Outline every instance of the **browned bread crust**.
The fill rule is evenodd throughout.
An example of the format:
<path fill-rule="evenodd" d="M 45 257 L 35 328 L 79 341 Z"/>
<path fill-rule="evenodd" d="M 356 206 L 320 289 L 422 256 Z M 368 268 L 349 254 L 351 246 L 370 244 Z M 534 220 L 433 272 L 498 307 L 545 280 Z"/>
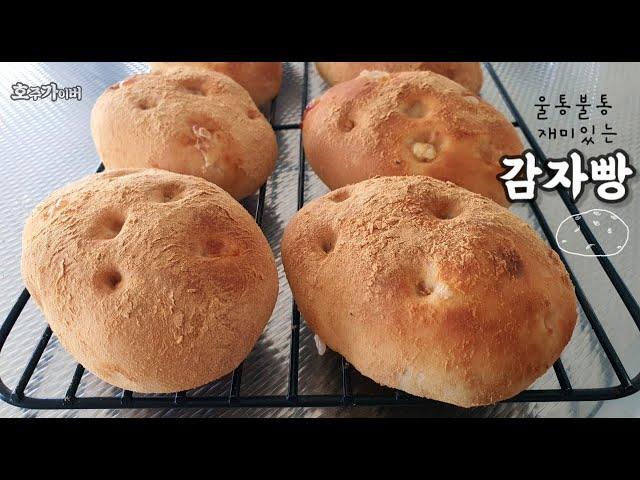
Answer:
<path fill-rule="evenodd" d="M 316 62 L 316 66 L 319 73 L 331 86 L 358 77 L 363 70 L 374 71 L 382 71 L 392 73 L 408 71 L 430 71 L 444 76 L 454 81 L 476 93 L 480 92 L 483 81 L 483 76 L 480 64 L 476 62 Z"/>
<path fill-rule="evenodd" d="M 93 175 L 56 191 L 36 207 L 26 223 L 23 234 L 22 273 L 26 286 L 65 349 L 79 362 L 97 376 L 115 386 L 139 392 L 167 393 L 197 387 L 229 373 L 249 354 L 271 314 L 278 293 L 278 278 L 271 250 L 261 231 L 247 211 L 219 187 L 202 179 L 155 169 L 121 169 Z"/>
<path fill-rule="evenodd" d="M 515 129 L 501 113 L 469 91 L 443 76 L 430 72 L 410 72 L 390 74 L 379 72 L 369 72 L 333 87 L 309 105 L 303 123 L 304 148 L 311 166 L 321 179 L 332 189 L 379 175 L 425 175 L 453 182 L 463 187 L 486 196 L 505 206 L 509 204 L 502 185 L 496 177 L 503 169 L 498 162 L 503 155 L 517 155 L 522 153 L 523 145 Z"/>
<path fill-rule="evenodd" d="M 202 177 L 217 184 L 238 199 L 253 193 L 265 182 L 275 167 L 277 148 L 275 133 L 244 89 L 228 77 L 218 73 L 184 69 L 176 69 L 164 74 L 156 73 L 135 75 L 108 88 L 99 98 L 93 108 L 91 118 L 91 129 L 98 153 L 107 168 L 158 168 Z"/>
<path fill-rule="evenodd" d="M 152 71 L 167 71 L 179 67 L 191 68 L 221 73 L 233 79 L 247 90 L 256 104 L 263 105 L 273 99 L 279 92 L 282 80 L 282 62 L 149 62 Z"/>
<path fill-rule="evenodd" d="M 577 319 L 575 292 L 568 275 L 558 256 L 525 222 L 494 202 L 449 183 L 422 176 L 373 178 L 332 192 L 307 204 L 286 227 L 282 243 L 283 264 L 293 295 L 305 321 L 328 347 L 340 353 L 362 373 L 381 384 L 417 395 L 467 407 L 494 403 L 519 393 L 550 368 L 570 339 Z"/>

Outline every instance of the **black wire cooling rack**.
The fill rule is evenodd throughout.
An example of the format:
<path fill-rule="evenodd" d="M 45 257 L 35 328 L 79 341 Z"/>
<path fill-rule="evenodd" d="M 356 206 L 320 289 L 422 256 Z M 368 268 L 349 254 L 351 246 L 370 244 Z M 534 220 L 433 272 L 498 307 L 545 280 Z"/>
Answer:
<path fill-rule="evenodd" d="M 367 405 L 372 406 L 393 405 L 402 406 L 422 404 L 433 401 L 415 397 L 399 391 L 387 390 L 390 394 L 372 395 L 353 394 L 351 386 L 352 367 L 343 357 L 340 371 L 342 387 L 342 394 L 298 394 L 300 314 L 294 302 L 292 307 L 288 387 L 287 395 L 245 396 L 240 395 L 243 367 L 242 363 L 233 373 L 227 396 L 190 395 L 186 392 L 178 392 L 170 396 L 136 396 L 132 391 L 122 390 L 118 396 L 106 397 L 76 396 L 85 368 L 78 364 L 63 398 L 39 398 L 25 395 L 25 390 L 52 335 L 49 326 L 44 330 L 15 388 L 10 390 L 0 379 L 0 398 L 15 406 L 33 409 L 89 409 L 205 407 L 307 407 Z M 548 402 L 608 400 L 628 396 L 640 390 L 640 374 L 631 379 L 612 344 L 556 242 L 553 233 L 535 200 L 529 204 L 547 239 L 566 267 L 585 315 L 620 382 L 613 387 L 573 389 L 561 359 L 553 365 L 560 389 L 526 390 L 505 402 Z M 537 157 L 539 166 L 549 174 L 546 164 L 547 159 L 492 65 L 487 63 L 485 67 L 515 120 L 514 127 L 520 128 Z M 628 310 L 636 325 L 640 330 L 640 307 L 607 257 L 597 256 L 600 264 Z M 30 297 L 29 291 L 23 289 L 0 329 L 0 352 Z M 303 207 L 305 183 L 305 158 L 300 134 L 297 209 Z M 596 255 L 605 255 L 603 250 L 584 219 L 579 219 L 580 229 Z M 266 184 L 259 191 L 254 214 L 255 221 L 262 227 Z M 305 61 L 304 69 L 300 119 L 308 100 L 309 80 L 309 64 Z M 276 100 L 271 105 L 269 119 L 275 131 L 300 129 L 300 124 L 274 124 Z M 578 209 L 567 192 L 561 189 L 557 191 L 571 215 L 579 214 Z"/>

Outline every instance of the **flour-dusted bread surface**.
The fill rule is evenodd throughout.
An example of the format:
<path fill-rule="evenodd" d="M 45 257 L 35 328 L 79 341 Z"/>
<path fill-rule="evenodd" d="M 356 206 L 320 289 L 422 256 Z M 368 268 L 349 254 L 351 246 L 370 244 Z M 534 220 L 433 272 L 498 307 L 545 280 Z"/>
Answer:
<path fill-rule="evenodd" d="M 444 76 L 454 81 L 476 93 L 480 92 L 483 81 L 482 69 L 478 62 L 316 62 L 317 69 L 321 76 L 332 86 L 355 78 L 364 71 L 381 71 L 391 73 L 410 71 L 430 71 Z"/>
<path fill-rule="evenodd" d="M 265 182 L 275 167 L 277 152 L 276 137 L 269 123 L 260 112 L 245 90 L 227 76 L 217 73 L 186 69 L 175 69 L 166 73 L 138 74 L 108 88 L 99 98 L 93 108 L 91 116 L 91 129 L 98 153 L 107 168 L 158 168 L 201 177 L 217 184 L 238 200 L 253 193 Z"/>
<path fill-rule="evenodd" d="M 287 226 L 282 243 L 283 264 L 294 298 L 306 322 L 328 347 L 340 353 L 362 373 L 381 384 L 424 397 L 467 407 L 494 403 L 519 393 L 550 368 L 570 339 L 577 319 L 575 292 L 568 275 L 557 254 L 522 220 L 488 199 L 448 183 L 422 176 L 376 178 L 336 190 L 305 205 Z"/>
<path fill-rule="evenodd" d="M 22 271 L 26 286 L 65 349 L 86 368 L 110 384 L 139 392 L 164 393 L 189 389 L 205 384 L 230 372 L 249 354 L 270 316 L 276 300 L 278 281 L 274 260 L 267 241 L 249 213 L 223 190 L 204 179 L 153 169 L 121 169 L 93 175 L 56 191 L 36 207 L 26 223 L 23 234 Z"/>
<path fill-rule="evenodd" d="M 515 129 L 501 113 L 469 91 L 443 76 L 430 72 L 413 72 L 389 74 L 382 72 L 367 72 L 356 78 L 331 88 L 308 106 L 303 123 L 304 148 L 311 167 L 331 190 L 375 176 L 425 175 L 448 181 L 488 197 L 505 206 L 510 205 L 502 185 L 496 176 L 504 170 L 499 161 L 503 155 L 521 155 L 523 146 Z"/>
<path fill-rule="evenodd" d="M 230 77 L 247 90 L 257 105 L 264 105 L 275 97 L 280 90 L 282 79 L 282 62 L 150 62 L 151 71 L 168 71 L 180 67 L 196 69 L 221 73 Z"/>

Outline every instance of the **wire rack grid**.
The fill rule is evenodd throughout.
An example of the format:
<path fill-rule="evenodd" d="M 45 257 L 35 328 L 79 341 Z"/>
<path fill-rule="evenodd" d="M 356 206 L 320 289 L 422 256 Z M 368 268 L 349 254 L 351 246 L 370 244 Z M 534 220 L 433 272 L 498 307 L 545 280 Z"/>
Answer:
<path fill-rule="evenodd" d="M 434 401 L 412 396 L 398 390 L 386 389 L 384 394 L 374 395 L 355 393 L 352 388 L 353 367 L 341 357 L 340 377 L 341 394 L 299 394 L 300 337 L 301 317 L 296 305 L 292 302 L 289 348 L 289 361 L 286 393 L 282 395 L 265 395 L 245 396 L 241 394 L 243 363 L 232 372 L 227 395 L 202 395 L 192 392 L 177 392 L 169 396 L 138 395 L 125 389 L 115 396 L 82 396 L 76 395 L 86 369 L 78 363 L 63 397 L 55 398 L 43 398 L 26 395 L 25 391 L 44 352 L 52 337 L 52 330 L 47 326 L 41 335 L 15 387 L 10 390 L 0 378 L 0 398 L 9 404 L 28 409 L 101 409 L 261 407 L 329 407 L 365 405 L 372 406 L 394 405 L 399 406 L 419 405 Z M 613 386 L 593 388 L 573 388 L 561 359 L 556 361 L 553 367 L 560 388 L 527 390 L 504 402 L 557 402 L 605 400 L 626 397 L 640 390 L 640 374 L 631 378 L 595 312 L 555 240 L 554 235 L 537 202 L 533 201 L 528 204 L 552 248 L 558 253 L 566 268 L 575 287 L 576 295 L 584 313 L 619 382 Z M 485 68 L 514 119 L 513 125 L 521 131 L 536 155 L 540 167 L 547 171 L 545 155 L 493 66 L 486 62 Z M 640 309 L 637 302 L 607 257 L 599 256 L 598 261 L 627 309 L 636 326 L 640 329 Z M 297 130 L 299 134 L 299 149 L 297 187 L 297 209 L 303 208 L 305 196 L 305 160 L 299 123 L 276 123 L 277 99 L 270 106 L 268 115 L 274 131 Z M 30 298 L 29 292 L 24 288 L 0 328 L 0 351 Z M 266 184 L 259 189 L 253 213 L 256 223 L 262 227 L 266 198 Z M 305 61 L 299 116 L 301 122 L 309 95 L 309 64 Z M 592 244 L 594 253 L 604 254 L 603 249 L 583 218 L 577 221 L 587 241 Z M 579 214 L 578 209 L 567 192 L 559 188 L 557 192 L 570 214 Z M 101 164 L 97 171 L 104 169 Z"/>

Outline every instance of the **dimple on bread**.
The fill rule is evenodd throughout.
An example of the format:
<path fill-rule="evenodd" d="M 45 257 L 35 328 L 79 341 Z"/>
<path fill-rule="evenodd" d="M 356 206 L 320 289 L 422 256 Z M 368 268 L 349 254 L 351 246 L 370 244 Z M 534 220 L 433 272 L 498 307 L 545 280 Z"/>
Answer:
<path fill-rule="evenodd" d="M 425 175 L 449 181 L 490 198 L 504 206 L 510 205 L 503 186 L 496 177 L 503 169 L 499 162 L 501 156 L 522 154 L 523 146 L 517 132 L 507 119 L 493 107 L 453 81 L 432 72 L 407 72 L 403 73 L 367 72 L 354 79 L 334 86 L 308 105 L 303 122 L 303 138 L 306 155 L 313 169 L 329 188 L 334 189 L 375 176 Z"/>
<path fill-rule="evenodd" d="M 282 80 L 282 62 L 149 62 L 152 71 L 168 71 L 178 68 L 188 68 L 221 73 L 233 79 L 247 90 L 256 104 L 263 105 L 273 99 L 279 92 Z"/>
<path fill-rule="evenodd" d="M 378 383 L 416 395 L 466 407 L 489 404 L 509 398 L 521 391 L 551 367 L 571 338 L 577 317 L 575 293 L 567 273 L 557 254 L 521 219 L 490 200 L 452 184 L 423 176 L 378 177 L 339 189 L 310 202 L 287 224 L 282 243 L 282 260 L 297 305 L 305 321 L 327 346 L 347 358 L 360 372 Z"/>
<path fill-rule="evenodd" d="M 176 69 L 166 73 L 155 73 L 135 75 L 108 88 L 99 98 L 93 108 L 91 116 L 91 131 L 100 157 L 107 168 L 158 168 L 201 177 L 217 184 L 237 199 L 250 195 L 264 183 L 275 167 L 277 148 L 275 133 L 244 89 L 228 77 L 219 73 L 185 69 Z"/>
<path fill-rule="evenodd" d="M 231 372 L 249 354 L 270 316 L 278 294 L 278 280 L 274 260 L 267 241 L 249 213 L 222 189 L 200 178 L 153 169 L 118 169 L 90 176 L 54 192 L 35 209 L 27 221 L 23 232 L 22 273 L 26 286 L 64 348 L 83 366 L 110 384 L 137 392 L 168 393 L 197 387 Z"/>
<path fill-rule="evenodd" d="M 475 93 L 480 93 L 483 81 L 482 70 L 479 63 L 475 62 L 316 62 L 316 67 L 321 76 L 331 85 L 341 83 L 357 77 L 364 71 L 381 71 L 392 73 L 411 71 L 430 71 L 444 76 L 456 82 Z"/>

